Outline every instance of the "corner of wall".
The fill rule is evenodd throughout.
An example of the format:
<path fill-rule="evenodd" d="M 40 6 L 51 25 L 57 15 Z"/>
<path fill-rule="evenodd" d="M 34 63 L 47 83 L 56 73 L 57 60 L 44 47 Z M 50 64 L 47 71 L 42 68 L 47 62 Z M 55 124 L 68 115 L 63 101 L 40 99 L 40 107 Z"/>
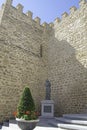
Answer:
<path fill-rule="evenodd" d="M 67 21 L 68 24 L 69 19 L 72 19 L 76 14 L 77 11 L 79 13 L 77 14 L 84 13 L 85 13 L 87 8 L 87 1 L 85 0 L 80 0 L 79 3 L 79 8 L 78 9 L 74 6 L 73 5 L 70 9 L 70 14 L 69 14 L 66 12 L 63 13 L 60 21 L 59 17 L 58 19 L 57 17 L 54 21 L 54 26 L 57 25 L 59 25 L 61 22 L 66 21 Z M 85 11 L 84 12 L 84 10 L 85 10 Z"/>
<path fill-rule="evenodd" d="M 4 17 L 4 12 L 8 10 L 9 10 L 10 6 L 11 8 L 12 2 L 14 0 L 6 0 L 4 4 L 2 4 L 0 12 L 0 24 L 1 26 L 3 15 Z"/>

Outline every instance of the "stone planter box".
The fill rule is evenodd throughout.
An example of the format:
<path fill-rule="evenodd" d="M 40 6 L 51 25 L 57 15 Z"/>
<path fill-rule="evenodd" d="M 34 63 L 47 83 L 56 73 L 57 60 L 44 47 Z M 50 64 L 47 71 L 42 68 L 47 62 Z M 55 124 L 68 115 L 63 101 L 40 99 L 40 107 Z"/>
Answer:
<path fill-rule="evenodd" d="M 33 130 L 38 122 L 39 122 L 39 119 L 35 120 L 27 120 L 16 118 L 17 123 L 20 129 L 23 130 Z"/>

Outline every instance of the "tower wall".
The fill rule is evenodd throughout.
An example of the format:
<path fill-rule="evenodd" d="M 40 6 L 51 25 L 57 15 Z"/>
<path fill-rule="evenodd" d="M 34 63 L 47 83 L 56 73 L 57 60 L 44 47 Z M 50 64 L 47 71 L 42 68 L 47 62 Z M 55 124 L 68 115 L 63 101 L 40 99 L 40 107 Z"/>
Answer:
<path fill-rule="evenodd" d="M 32 14 L 29 10 L 25 15 L 22 11 L 23 6 L 19 4 L 16 8 L 14 7 L 10 4 L 7 3 L 10 1 L 6 1 L 8 2 L 4 4 L 2 11 L 1 17 L 0 32 L 0 114 L 0 120 L 5 119 L 11 117 L 14 111 L 16 111 L 19 98 L 22 92 L 24 87 L 27 86 L 29 87 L 31 91 L 36 104 L 36 108 L 40 111 L 40 101 L 44 99 L 45 95 L 45 88 L 44 84 L 46 79 L 47 79 L 47 41 L 49 36 L 48 33 L 49 32 L 48 28 L 50 29 L 46 23 L 42 25 L 40 25 L 40 19 L 36 17 L 34 21 L 32 18 Z M 40 51 L 41 47 L 42 45 L 42 51 L 41 49 Z"/>
<path fill-rule="evenodd" d="M 52 98 L 54 99 L 56 108 L 55 107 L 56 111 L 60 114 L 67 113 L 78 113 L 83 112 L 87 105 L 87 93 L 86 95 L 87 89 L 87 3 L 85 0 L 81 0 L 79 4 L 81 8 L 77 9 L 74 7 L 73 6 L 70 10 L 70 12 L 69 16 L 66 12 L 62 15 L 62 19 L 55 19 L 54 24 L 52 36 L 51 35 L 49 46 L 49 54 L 48 52 L 49 57 L 48 60 L 49 58 L 48 64 L 49 62 L 49 74 L 50 80 L 52 84 Z"/>
<path fill-rule="evenodd" d="M 86 109 L 87 103 L 87 93 L 86 95 L 87 89 L 87 3 L 85 0 L 81 0 L 79 4 L 81 8 L 77 9 L 75 7 L 71 7 L 69 16 L 66 12 L 62 15 L 61 21 L 59 18 L 55 19 L 54 23 L 47 24 L 47 23 L 40 24 L 40 18 L 38 17 L 32 20 L 32 12 L 28 11 L 25 15 L 23 12 L 23 6 L 19 3 L 16 8 L 12 6 L 12 0 L 6 0 L 6 3 L 2 7 L 0 11 L 0 100 L 0 120 L 2 120 L 11 117 L 13 112 L 16 111 L 17 106 L 19 98 L 25 86 L 29 86 L 35 101 L 37 110 L 40 110 L 40 101 L 45 99 L 45 81 L 48 79 L 51 83 L 51 99 L 53 99 L 55 103 L 55 111 L 56 115 L 61 115 L 64 113 L 79 113 Z"/>

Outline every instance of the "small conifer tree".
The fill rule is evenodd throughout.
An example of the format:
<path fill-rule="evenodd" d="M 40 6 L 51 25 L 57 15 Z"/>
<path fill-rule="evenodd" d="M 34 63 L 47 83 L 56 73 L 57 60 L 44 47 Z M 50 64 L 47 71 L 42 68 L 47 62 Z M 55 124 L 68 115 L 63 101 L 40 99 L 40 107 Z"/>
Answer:
<path fill-rule="evenodd" d="M 17 116 L 18 114 L 18 118 L 20 118 L 24 116 L 26 112 L 30 112 L 35 111 L 35 106 L 34 101 L 31 94 L 30 89 L 27 87 L 26 86 L 23 92 L 20 100 L 17 108 L 17 114 L 18 112 Z"/>

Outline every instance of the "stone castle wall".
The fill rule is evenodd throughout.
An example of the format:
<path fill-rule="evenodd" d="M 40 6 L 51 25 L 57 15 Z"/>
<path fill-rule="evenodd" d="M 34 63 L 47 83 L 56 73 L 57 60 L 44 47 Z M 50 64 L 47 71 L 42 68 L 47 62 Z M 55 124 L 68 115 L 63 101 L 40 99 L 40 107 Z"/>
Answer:
<path fill-rule="evenodd" d="M 35 101 L 37 109 L 40 110 L 40 100 L 44 100 L 45 94 L 45 82 L 47 78 L 51 81 L 52 93 L 51 97 L 55 102 L 55 112 L 59 114 L 68 113 L 73 113 L 80 112 L 86 107 L 87 101 L 86 90 L 87 92 L 87 75 L 86 71 L 87 67 L 87 22 L 87 2 L 84 0 L 80 0 L 80 7 L 77 11 L 75 7 L 71 7 L 71 12 L 69 16 L 65 13 L 62 16 L 62 20 L 57 19 L 52 23 L 48 24 L 44 23 L 40 26 L 40 18 L 36 17 L 35 19 L 32 19 L 32 12 L 28 11 L 25 15 L 23 12 L 23 6 L 19 4 L 16 8 L 12 6 L 12 0 L 6 0 L 6 3 L 2 7 L 0 14 L 0 72 L 0 114 L 0 119 L 11 117 L 13 112 L 16 111 L 17 104 L 20 96 L 25 86 L 29 86 Z"/>
<path fill-rule="evenodd" d="M 79 4 L 80 5 L 79 9 L 77 9 L 74 7 L 73 6 L 70 10 L 70 14 L 64 13 L 61 20 L 57 18 L 54 22 L 54 24 L 52 36 L 50 40 L 49 47 L 49 72 L 49 77 L 52 84 L 52 97 L 54 100 L 56 105 L 58 106 L 56 111 L 60 113 L 58 114 L 69 113 L 78 113 L 83 111 L 83 109 L 86 109 L 87 103 L 87 93 L 86 95 L 87 89 L 87 3 L 85 0 L 81 0 Z"/>
<path fill-rule="evenodd" d="M 45 22 L 42 26 L 39 23 L 34 21 L 31 17 L 26 15 L 22 13 L 21 9 L 19 9 L 23 6 L 19 5 L 17 6 L 17 10 L 15 7 L 11 6 L 11 1 L 7 1 L 2 8 L 2 16 L 0 28 L 0 114 L 0 120 L 4 118 L 10 117 L 15 110 L 16 112 L 16 109 L 18 102 L 20 96 L 25 86 L 29 86 L 35 101 L 38 110 L 39 108 L 40 110 L 40 101 L 44 99 L 45 91 L 44 82 L 47 78 L 47 43 L 49 35 L 48 31 L 46 31 L 47 25 Z M 27 12 L 31 14 L 33 13 L 29 12 Z M 41 46 L 42 48 L 42 53 L 41 50 Z"/>

